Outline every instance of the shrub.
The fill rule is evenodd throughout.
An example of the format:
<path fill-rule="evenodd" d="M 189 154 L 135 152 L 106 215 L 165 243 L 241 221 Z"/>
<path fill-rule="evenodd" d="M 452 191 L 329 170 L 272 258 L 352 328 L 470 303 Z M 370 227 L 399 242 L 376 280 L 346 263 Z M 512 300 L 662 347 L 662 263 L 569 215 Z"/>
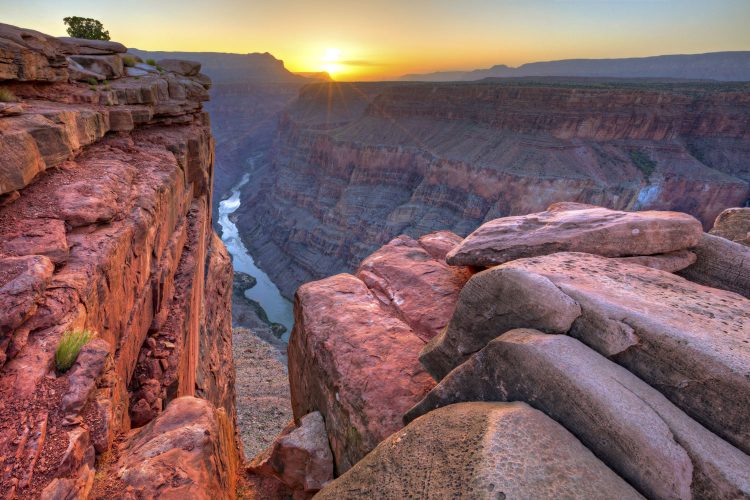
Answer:
<path fill-rule="evenodd" d="M 649 180 L 651 175 L 656 169 L 656 164 L 647 154 L 642 151 L 638 150 L 630 150 L 629 155 L 634 164 L 641 170 L 646 180 Z"/>
<path fill-rule="evenodd" d="M 150 59 L 146 59 L 146 64 L 156 67 L 156 61 L 152 58 L 148 58 Z"/>
<path fill-rule="evenodd" d="M 57 347 L 55 353 L 55 362 L 57 370 L 64 373 L 70 369 L 76 360 L 81 348 L 91 340 L 94 336 L 89 330 L 72 330 L 63 334 Z"/>
<path fill-rule="evenodd" d="M 98 84 L 98 80 L 96 78 L 90 77 L 92 78 L 89 78 L 85 81 L 91 86 L 95 86 Z"/>
<path fill-rule="evenodd" d="M 89 85 L 89 89 L 93 91 L 97 91 L 98 89 L 96 85 Z"/>
<path fill-rule="evenodd" d="M 6 88 L 0 88 L 0 102 L 4 102 L 6 103 L 13 102 L 17 102 L 18 100 L 14 93 L 8 89 Z"/>
<path fill-rule="evenodd" d="M 67 26 L 67 32 L 69 36 L 77 38 L 96 40 L 110 40 L 109 32 L 104 30 L 101 22 L 95 19 L 73 16 L 71 17 L 65 17 L 63 20 Z"/>
<path fill-rule="evenodd" d="M 126 55 L 121 58 L 125 67 L 131 67 L 135 66 L 136 62 L 136 61 L 135 57 L 128 55 Z"/>

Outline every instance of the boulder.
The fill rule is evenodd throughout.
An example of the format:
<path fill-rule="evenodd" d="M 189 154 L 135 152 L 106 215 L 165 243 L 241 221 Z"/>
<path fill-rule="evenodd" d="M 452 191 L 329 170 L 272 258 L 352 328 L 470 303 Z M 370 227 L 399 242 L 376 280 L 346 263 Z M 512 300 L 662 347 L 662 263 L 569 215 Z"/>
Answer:
<path fill-rule="evenodd" d="M 301 285 L 295 296 L 295 321 L 288 347 L 289 377 L 293 411 L 296 419 L 317 410 L 323 415 L 337 471 L 345 472 L 388 436 L 402 427 L 402 414 L 423 397 L 435 384 L 419 364 L 417 357 L 424 344 L 409 326 L 381 303 L 358 278 L 344 273 L 322 280 Z"/>
<path fill-rule="evenodd" d="M 426 414 L 391 436 L 350 470 L 324 488 L 316 497 L 322 499 L 365 498 L 466 498 L 489 499 L 520 498 L 603 498 L 633 499 L 642 498 L 635 490 L 608 468 L 563 427 L 540 412 L 523 403 L 464 403 L 445 407 Z"/>
<path fill-rule="evenodd" d="M 418 240 L 419 243 L 434 259 L 444 261 L 448 253 L 454 248 L 462 242 L 463 238 L 450 231 L 438 231 L 436 232 L 421 236 Z"/>
<path fill-rule="evenodd" d="M 66 45 L 55 38 L 36 31 L 0 23 L 0 80 L 40 81 L 59 82 L 68 80 L 68 72 L 64 52 Z"/>
<path fill-rule="evenodd" d="M 698 220 L 684 213 L 655 211 L 625 212 L 598 207 L 581 206 L 577 204 L 551 205 L 546 212 L 496 219 L 483 224 L 447 255 L 447 262 L 452 265 L 490 266 L 504 263 L 515 259 L 568 251 L 592 253 L 608 257 L 617 257 L 660 254 L 686 249 L 699 243 L 703 225 Z"/>
<path fill-rule="evenodd" d="M 185 396 L 173 400 L 162 414 L 146 426 L 132 434 L 121 447 L 119 458 L 104 477 L 116 483 L 118 493 L 128 498 L 184 498 L 213 500 L 234 498 L 235 494 L 238 461 L 233 432 L 223 409 L 217 409 L 206 400 Z"/>
<path fill-rule="evenodd" d="M 177 59 L 162 59 L 157 62 L 157 66 L 162 68 L 167 71 L 187 76 L 197 76 L 200 72 L 201 66 L 201 62 Z"/>
<path fill-rule="evenodd" d="M 254 459 L 249 465 L 248 469 L 254 473 L 277 478 L 294 491 L 301 491 L 312 495 L 333 479 L 333 456 L 329 446 L 323 416 L 318 412 L 313 412 L 301 418 L 299 427 L 295 427 L 293 422 L 285 428 L 268 448 Z"/>
<path fill-rule="evenodd" d="M 73 366 L 67 374 L 68 382 L 68 390 L 62 397 L 61 409 L 67 422 L 71 422 L 78 416 L 91 396 L 96 386 L 96 381 L 103 373 L 107 360 L 110 355 L 110 346 L 106 341 L 100 338 L 96 338 L 83 346 Z"/>
<path fill-rule="evenodd" d="M 38 304 L 42 299 L 48 283 L 54 271 L 54 265 L 47 257 L 36 255 L 19 257 L 8 257 L 0 258 L 0 342 L 3 336 L 18 327 L 31 315 L 35 312 Z"/>
<path fill-rule="evenodd" d="M 125 73 L 122 58 L 118 55 L 73 55 L 68 57 L 86 70 L 94 73 L 102 75 L 106 78 L 112 79 L 121 78 Z"/>
<path fill-rule="evenodd" d="M 713 235 L 728 239 L 746 246 L 750 246 L 750 207 L 732 208 L 724 210 L 716 219 L 713 227 L 709 232 Z"/>
<path fill-rule="evenodd" d="M 731 291 L 750 298 L 750 247 L 712 234 L 704 234 L 699 245 L 693 250 L 697 257 L 695 263 L 679 272 L 680 275 L 692 281 L 711 287 Z"/>
<path fill-rule="evenodd" d="M 516 329 L 503 334 L 449 374 L 426 398 L 406 415 L 407 421 L 442 406 L 464 401 L 523 401 L 554 419 L 575 435 L 608 466 L 649 498 L 737 498 L 750 496 L 750 457 L 721 439 L 690 418 L 656 390 L 622 367 L 608 360 L 570 336 L 545 334 L 536 330 Z"/>
<path fill-rule="evenodd" d="M 416 241 L 407 236 L 399 236 L 362 261 L 356 274 L 384 304 L 394 309 L 422 340 L 428 341 L 437 335 L 448 323 L 453 312 L 461 289 L 472 274 L 468 268 L 448 266 L 443 259 L 435 259 Z"/>
<path fill-rule="evenodd" d="M 694 253 L 688 250 L 680 250 L 664 254 L 638 256 L 617 258 L 616 260 L 627 263 L 636 264 L 672 273 L 679 271 L 686 268 L 695 263 L 697 257 Z"/>
<path fill-rule="evenodd" d="M 513 328 L 535 328 L 546 333 L 568 333 L 629 370 L 658 390 L 697 421 L 747 453 L 750 445 L 750 373 L 750 301 L 734 293 L 705 287 L 667 272 L 584 253 L 559 253 L 551 255 L 513 261 L 476 274 L 462 291 L 454 316 L 446 330 L 426 347 L 421 358 L 432 374 L 441 378 L 492 339 Z"/>
<path fill-rule="evenodd" d="M 127 52 L 127 48 L 121 43 L 107 40 L 93 40 L 70 37 L 58 37 L 58 39 L 68 46 L 66 50 L 69 54 L 92 55 L 102 55 L 122 53 Z"/>
<path fill-rule="evenodd" d="M 58 264 L 65 262 L 68 257 L 69 249 L 67 241 L 64 221 L 57 219 L 41 218 L 37 219 L 25 219 L 15 220 L 15 224 L 0 228 L 0 255 L 18 256 L 31 255 L 43 255 L 49 258 L 53 263 Z"/>

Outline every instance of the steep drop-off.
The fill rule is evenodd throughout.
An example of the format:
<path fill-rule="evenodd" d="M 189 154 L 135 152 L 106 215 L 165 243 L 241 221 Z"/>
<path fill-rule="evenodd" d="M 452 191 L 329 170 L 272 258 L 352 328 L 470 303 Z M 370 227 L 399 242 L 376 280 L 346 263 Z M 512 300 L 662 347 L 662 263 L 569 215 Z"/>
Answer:
<path fill-rule="evenodd" d="M 198 73 L 201 65 L 173 62 L 174 72 L 125 68 L 125 47 L 118 43 L 58 39 L 36 32 L 0 24 L 0 85 L 16 95 L 18 102 L 0 103 L 0 489 L 11 498 L 73 498 L 127 496 L 146 498 L 170 494 L 196 498 L 233 498 L 238 465 L 231 324 L 232 267 L 224 246 L 212 230 L 213 143 L 207 114 L 201 108 L 211 81 Z M 95 335 L 68 372 L 57 371 L 53 358 L 62 335 L 83 328 Z"/>
<path fill-rule="evenodd" d="M 546 79 L 448 84 L 316 84 L 303 87 L 297 100 L 283 114 L 269 164 L 255 174 L 251 189 L 244 190 L 238 225 L 257 262 L 289 297 L 302 282 L 354 268 L 363 257 L 399 233 L 415 236 L 445 228 L 463 235 L 483 222 L 497 217 L 536 212 L 557 201 L 576 201 L 623 209 L 668 209 L 689 212 L 708 226 L 722 209 L 746 203 L 750 189 L 750 85 L 730 84 Z"/>

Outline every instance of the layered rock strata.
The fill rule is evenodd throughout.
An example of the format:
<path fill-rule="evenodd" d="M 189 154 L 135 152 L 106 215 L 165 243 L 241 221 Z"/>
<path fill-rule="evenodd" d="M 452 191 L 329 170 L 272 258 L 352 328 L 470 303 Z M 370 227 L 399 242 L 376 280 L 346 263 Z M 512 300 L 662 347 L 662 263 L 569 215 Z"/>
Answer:
<path fill-rule="evenodd" d="M 447 229 L 464 236 L 484 222 L 500 217 L 539 212 L 557 200 L 590 203 L 620 210 L 674 210 L 694 215 L 708 229 L 717 215 L 727 207 L 744 205 L 750 195 L 749 144 L 750 94 L 746 84 L 668 83 L 567 82 L 542 80 L 452 84 L 318 84 L 306 86 L 280 119 L 279 131 L 261 193 L 246 186 L 238 223 L 250 252 L 289 298 L 300 283 L 355 269 L 361 260 L 400 233 L 415 237 L 436 230 Z"/>
<path fill-rule="evenodd" d="M 238 458 L 235 439 L 234 370 L 231 361 L 231 263 L 221 242 L 211 231 L 213 145 L 208 118 L 201 105 L 208 97 L 205 79 L 172 72 L 157 73 L 137 78 L 120 73 L 124 48 L 119 44 L 55 38 L 0 24 L 0 83 L 17 97 L 18 112 L 0 117 L 0 412 L 0 490 L 19 497 L 86 497 L 103 476 L 94 474 L 108 466 L 98 460 L 115 452 L 113 442 L 124 439 L 139 448 L 145 441 L 156 440 L 162 453 L 180 461 L 180 436 L 193 425 L 212 435 L 185 456 L 185 463 L 221 461 L 223 472 L 185 469 L 194 486 L 181 491 L 216 493 L 220 488 L 232 497 Z M 56 370 L 52 359 L 62 334 L 83 328 L 97 337 L 82 350 L 74 367 L 64 374 Z M 191 396 L 163 420 L 175 429 L 147 437 L 153 429 L 128 435 L 130 428 L 149 423 L 180 397 Z M 148 482 L 161 475 L 159 467 L 146 466 L 140 457 L 121 463 L 123 470 L 142 465 L 138 482 Z M 113 70 L 107 83 L 76 84 L 83 71 L 98 73 L 105 63 Z M 176 412 L 184 417 L 185 405 L 197 408 L 199 424 L 172 418 Z M 144 494 L 160 489 L 154 482 Z"/>

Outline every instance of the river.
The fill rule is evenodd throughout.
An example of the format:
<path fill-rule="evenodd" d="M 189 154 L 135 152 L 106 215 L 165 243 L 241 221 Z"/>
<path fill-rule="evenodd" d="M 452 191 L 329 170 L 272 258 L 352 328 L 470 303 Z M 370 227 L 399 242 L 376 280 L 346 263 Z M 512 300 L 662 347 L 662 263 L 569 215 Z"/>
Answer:
<path fill-rule="evenodd" d="M 238 228 L 228 217 L 241 206 L 240 193 L 240 188 L 249 181 L 249 174 L 245 174 L 240 183 L 233 188 L 231 196 L 221 201 L 219 205 L 219 224 L 221 228 L 221 237 L 228 251 L 232 256 L 234 270 L 246 273 L 256 278 L 257 284 L 244 292 L 246 297 L 259 303 L 266 313 L 270 321 L 284 325 L 287 329 L 281 340 L 288 341 L 293 324 L 293 308 L 292 303 L 281 295 L 279 289 L 266 273 L 258 267 L 239 236 Z"/>

